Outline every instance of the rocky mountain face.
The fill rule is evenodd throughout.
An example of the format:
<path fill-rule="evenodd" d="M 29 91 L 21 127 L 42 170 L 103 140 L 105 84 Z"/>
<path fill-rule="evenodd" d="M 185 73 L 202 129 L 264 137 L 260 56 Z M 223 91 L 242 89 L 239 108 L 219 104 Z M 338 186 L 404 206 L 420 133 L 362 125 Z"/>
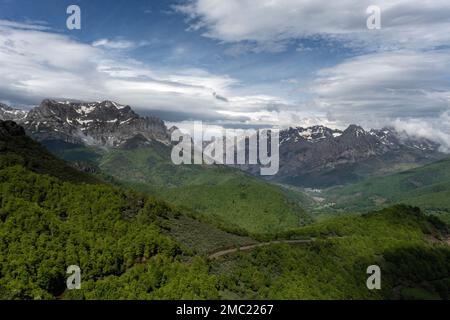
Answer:
<path fill-rule="evenodd" d="M 351 125 L 343 131 L 320 126 L 316 126 L 308 128 L 291 128 L 280 132 L 280 170 L 272 179 L 278 181 L 301 186 L 316 187 L 324 187 L 354 181 L 363 176 L 382 173 L 402 166 L 427 163 L 439 159 L 443 156 L 439 151 L 439 145 L 429 140 L 421 138 L 414 138 L 392 128 L 384 128 L 380 130 L 373 130 L 367 131 L 356 125 Z M 254 173 L 256 168 L 246 168 Z"/>
<path fill-rule="evenodd" d="M 19 122 L 24 119 L 27 115 L 27 111 L 25 111 L 17 109 L 12 108 L 4 104 L 0 103 L 0 120 L 7 121 L 9 120 Z"/>
<path fill-rule="evenodd" d="M 439 145 L 429 140 L 409 136 L 405 133 L 398 132 L 391 128 L 367 131 L 356 125 L 351 125 L 343 131 L 320 126 L 290 128 L 280 132 L 280 167 L 277 175 L 266 177 L 277 182 L 306 187 L 322 188 L 352 182 L 366 176 L 388 173 L 435 161 L 443 157 L 439 151 Z M 27 134 L 37 140 L 45 143 L 62 141 L 69 144 L 95 146 L 105 148 L 133 149 L 159 142 L 170 148 L 170 134 L 173 129 L 167 129 L 163 121 L 154 117 L 141 117 L 128 106 L 123 106 L 110 101 L 88 103 L 50 100 L 44 100 L 39 106 L 27 112 L 0 105 L 0 120 L 13 120 L 25 128 Z M 259 176 L 260 168 L 256 165 L 238 165 L 237 167 Z"/>
<path fill-rule="evenodd" d="M 150 141 L 158 141 L 169 145 L 170 138 L 169 133 L 163 121 L 154 117 L 142 117 L 137 114 L 128 106 L 123 106 L 111 101 L 96 102 L 88 103 L 50 100 L 44 100 L 40 105 L 27 113 L 19 110 L 15 110 L 4 105 L 0 106 L 0 119 L 13 120 L 22 125 L 30 136 L 39 141 L 47 141 L 58 140 L 74 144 L 90 145 L 94 146 L 119 148 L 127 145 L 130 140 L 133 145 L 140 144 L 145 144 Z"/>

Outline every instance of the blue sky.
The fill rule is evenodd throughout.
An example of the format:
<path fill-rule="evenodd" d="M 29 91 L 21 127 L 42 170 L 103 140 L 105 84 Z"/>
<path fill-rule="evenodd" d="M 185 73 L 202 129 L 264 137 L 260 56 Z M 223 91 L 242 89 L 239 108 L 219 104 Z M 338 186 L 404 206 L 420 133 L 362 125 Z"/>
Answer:
<path fill-rule="evenodd" d="M 176 123 L 188 120 L 203 120 L 211 125 L 240 127 L 253 126 L 288 126 L 322 124 L 334 127 L 343 127 L 355 122 L 367 127 L 390 125 L 423 135 L 439 136 L 441 142 L 448 141 L 450 128 L 450 79 L 447 71 L 450 64 L 450 3 L 445 0 L 422 1 L 416 0 L 344 0 L 332 3 L 324 0 L 239 0 L 131 1 L 0 0 L 0 102 L 31 107 L 47 97 L 87 100 L 109 99 L 130 105 L 142 113 L 154 114 Z M 67 30 L 66 25 L 66 7 L 76 3 L 81 9 L 81 30 Z M 366 25 L 367 7 L 374 3 L 381 8 L 382 30 L 369 30 Z"/>
<path fill-rule="evenodd" d="M 0 7 L 0 18 L 15 21 L 44 23 L 54 30 L 88 44 L 100 39 L 107 39 L 111 41 L 129 41 L 142 44 L 126 52 L 126 56 L 163 68 L 203 68 L 213 73 L 229 75 L 242 81 L 242 86 L 249 87 L 253 86 L 275 90 L 281 90 L 286 94 L 292 94 L 292 90 L 286 87 L 284 79 L 307 79 L 313 71 L 324 66 L 333 65 L 349 54 L 348 49 L 327 46 L 319 41 L 307 40 L 309 46 L 314 46 L 315 52 L 306 51 L 302 52 L 297 51 L 299 41 L 289 45 L 282 52 L 238 52 L 233 43 L 224 43 L 220 40 L 204 37 L 201 30 L 190 30 L 185 15 L 175 10 L 173 6 L 184 2 L 170 1 L 117 0 L 113 1 L 98 0 L 76 1 L 46 0 L 40 1 L 3 1 Z M 82 10 L 82 30 L 67 30 L 65 9 L 71 4 L 78 4 Z"/>

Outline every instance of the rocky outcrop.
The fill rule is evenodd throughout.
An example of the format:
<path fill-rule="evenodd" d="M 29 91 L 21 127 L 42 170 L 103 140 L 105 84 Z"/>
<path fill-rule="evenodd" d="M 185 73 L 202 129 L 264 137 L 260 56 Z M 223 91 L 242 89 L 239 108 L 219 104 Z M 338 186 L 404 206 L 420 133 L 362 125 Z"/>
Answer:
<path fill-rule="evenodd" d="M 0 103 L 0 120 L 6 121 L 10 120 L 13 121 L 18 122 L 24 119 L 27 115 L 27 111 L 12 108 L 4 104 Z"/>
<path fill-rule="evenodd" d="M 111 101 L 95 102 L 88 103 L 64 101 L 44 100 L 39 106 L 31 110 L 23 117 L 11 119 L 21 124 L 30 136 L 39 141 L 60 140 L 71 143 L 115 148 L 138 136 L 149 141 L 158 141 L 169 145 L 169 133 L 163 121 L 155 117 L 141 117 L 132 110 L 130 106 L 123 106 Z M 6 114 L 13 114 L 5 107 L 1 110 L 6 110 Z"/>
<path fill-rule="evenodd" d="M 423 164 L 439 159 L 444 155 L 439 152 L 439 145 L 427 139 L 412 137 L 403 132 L 398 132 L 392 128 L 384 128 L 380 130 L 373 130 L 367 131 L 356 125 L 351 125 L 343 131 L 322 126 L 289 128 L 280 132 L 280 169 L 276 175 L 268 178 L 280 182 L 309 187 L 325 187 L 355 181 L 361 177 L 379 173 L 383 170 L 388 170 L 402 164 Z M 256 175 L 259 171 L 259 167 L 246 165 L 240 167 Z"/>

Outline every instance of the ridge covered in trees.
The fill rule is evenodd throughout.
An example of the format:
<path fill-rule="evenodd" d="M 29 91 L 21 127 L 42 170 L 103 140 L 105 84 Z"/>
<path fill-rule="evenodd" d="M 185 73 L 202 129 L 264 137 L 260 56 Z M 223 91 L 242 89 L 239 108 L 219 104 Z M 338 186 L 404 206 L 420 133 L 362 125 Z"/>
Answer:
<path fill-rule="evenodd" d="M 196 241 L 182 235 L 183 227 L 171 228 L 175 220 L 178 224 L 188 219 L 182 210 L 167 203 L 130 190 L 124 190 L 78 172 L 52 156 L 38 144 L 25 137 L 20 128 L 11 123 L 0 124 L 0 299 L 234 299 L 238 298 L 263 299 L 448 299 L 450 290 L 450 249 L 446 242 L 449 233 L 448 226 L 435 217 L 425 215 L 417 208 L 400 205 L 358 216 L 344 215 L 277 234 L 280 239 L 314 238 L 310 244 L 272 244 L 246 252 L 237 252 L 213 261 L 207 259 L 207 251 L 195 249 L 185 245 Z M 378 264 L 382 271 L 382 290 L 368 290 L 366 286 L 366 266 Z M 81 290 L 66 290 L 66 267 L 77 264 L 81 269 Z M 225 235 L 215 231 L 222 241 Z M 237 242 L 251 239 L 232 238 Z"/>

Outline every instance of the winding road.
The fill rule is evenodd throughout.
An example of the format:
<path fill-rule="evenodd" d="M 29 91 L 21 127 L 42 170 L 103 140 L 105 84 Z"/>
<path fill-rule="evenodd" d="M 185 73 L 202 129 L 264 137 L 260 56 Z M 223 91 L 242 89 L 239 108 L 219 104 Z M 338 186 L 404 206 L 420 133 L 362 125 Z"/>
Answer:
<path fill-rule="evenodd" d="M 208 256 L 209 259 L 216 259 L 222 256 L 240 251 L 247 251 L 251 250 L 255 248 L 269 245 L 274 244 L 280 244 L 282 243 L 287 244 L 291 244 L 310 243 L 314 241 L 315 241 L 315 237 L 310 239 L 292 240 L 281 240 L 265 242 L 261 243 L 233 248 L 221 250 L 213 253 Z"/>
<path fill-rule="evenodd" d="M 208 256 L 209 259 L 216 259 L 225 255 L 233 253 L 240 251 L 248 251 L 258 247 L 267 246 L 267 245 L 284 243 L 285 244 L 293 244 L 310 243 L 316 240 L 316 238 L 310 238 L 310 239 L 288 240 L 280 240 L 265 242 L 249 245 L 239 247 L 220 250 L 213 253 Z M 449 244 L 450 246 L 450 237 L 443 242 Z M 337 237 L 334 236 L 329 238 L 343 238 L 343 236 L 339 237 Z"/>

